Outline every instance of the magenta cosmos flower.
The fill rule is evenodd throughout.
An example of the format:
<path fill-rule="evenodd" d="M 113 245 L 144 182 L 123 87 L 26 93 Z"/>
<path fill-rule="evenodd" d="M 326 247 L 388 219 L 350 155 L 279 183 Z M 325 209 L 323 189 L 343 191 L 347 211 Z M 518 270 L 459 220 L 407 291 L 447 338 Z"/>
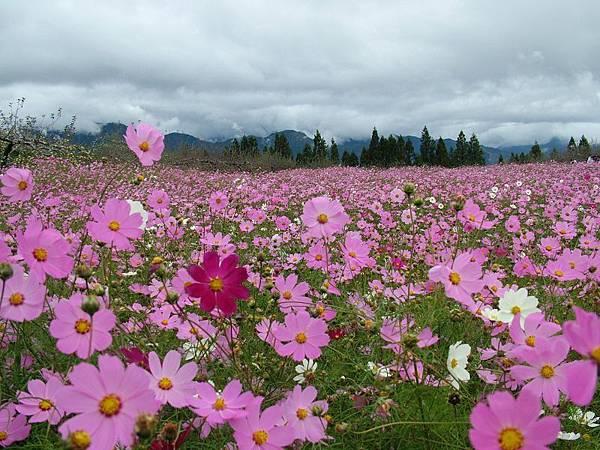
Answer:
<path fill-rule="evenodd" d="M 311 199 L 304 204 L 303 213 L 301 216 L 303 223 L 307 226 L 309 235 L 315 237 L 328 237 L 342 230 L 343 228 L 350 220 L 339 200 L 330 200 L 328 197 L 322 196 Z"/>
<path fill-rule="evenodd" d="M 26 276 L 22 267 L 18 265 L 12 265 L 13 271 L 13 276 L 4 283 L 4 295 L 0 300 L 0 317 L 10 320 L 18 322 L 33 320 L 40 316 L 43 311 L 44 302 L 46 294 L 46 289 L 44 285 L 40 283 L 35 275 Z"/>
<path fill-rule="evenodd" d="M 231 420 L 230 423 L 234 431 L 234 437 L 240 450 L 273 450 L 282 449 L 293 442 L 295 438 L 294 433 L 288 426 L 282 426 L 283 412 L 283 408 L 277 405 L 269 407 L 261 413 L 260 408 L 263 398 L 261 397 L 256 397 L 247 408 L 247 413 L 246 417 L 239 419 Z"/>
<path fill-rule="evenodd" d="M 254 398 L 251 392 L 242 392 L 242 385 L 239 380 L 231 380 L 225 387 L 221 393 L 216 392 L 214 388 L 211 384 L 204 382 L 198 384 L 197 393 L 192 402 L 192 409 L 198 415 L 205 418 L 211 427 L 219 425 L 234 419 L 239 419 L 245 417 L 247 413 L 245 409 L 251 402 Z"/>
<path fill-rule="evenodd" d="M 276 345 L 276 350 L 279 355 L 284 356 L 290 356 L 296 361 L 301 361 L 305 358 L 316 359 L 321 355 L 320 347 L 326 346 L 330 339 L 327 333 L 327 326 L 325 320 L 311 318 L 308 312 L 304 311 L 285 315 L 285 324 L 277 327 L 273 329 L 273 333 L 276 338 L 281 344 Z"/>
<path fill-rule="evenodd" d="M 143 166 L 152 166 L 154 162 L 159 161 L 164 150 L 164 138 L 163 134 L 149 124 L 141 123 L 136 127 L 129 125 L 124 136 L 127 145 L 136 155 Z"/>
<path fill-rule="evenodd" d="M 153 391 L 148 388 L 148 373 L 136 365 L 130 364 L 125 368 L 116 356 L 100 355 L 98 361 L 99 368 L 87 363 L 80 363 L 68 374 L 71 385 L 63 388 L 57 393 L 57 405 L 68 413 L 78 414 L 62 424 L 59 430 L 65 438 L 74 433 L 84 433 L 79 435 L 81 439 L 91 443 L 91 448 L 109 450 L 118 444 L 128 446 L 133 445 L 135 420 L 142 414 L 155 414 L 161 405 L 155 399 Z"/>
<path fill-rule="evenodd" d="M 9 168 L 3 176 L 0 177 L 0 181 L 2 185 L 0 192 L 4 195 L 10 198 L 8 201 L 13 203 L 30 200 L 34 184 L 32 174 L 28 169 L 14 168 Z"/>
<path fill-rule="evenodd" d="M 40 220 L 32 216 L 28 221 L 25 232 L 21 234 L 17 237 L 18 247 L 18 252 L 29 266 L 31 273 L 36 275 L 43 281 L 46 275 L 56 278 L 64 278 L 69 275 L 74 265 L 74 261 L 68 254 L 70 248 L 69 244 L 58 231 L 51 229 L 44 229 Z"/>
<path fill-rule="evenodd" d="M 130 239 L 138 239 L 143 233 L 142 227 L 143 220 L 140 213 L 131 214 L 130 206 L 127 201 L 111 198 L 106 203 L 103 212 L 97 204 L 91 208 L 91 214 L 94 221 L 87 222 L 87 228 L 91 236 L 98 241 L 103 242 L 109 245 L 114 245 L 118 250 L 131 249 Z"/>
<path fill-rule="evenodd" d="M 249 278 L 245 267 L 238 267 L 239 257 L 234 254 L 228 256 L 221 261 L 218 252 L 208 252 L 204 254 L 203 266 L 192 265 L 187 269 L 194 282 L 185 287 L 185 291 L 189 296 L 201 299 L 200 308 L 208 313 L 216 307 L 226 316 L 232 315 L 237 310 L 236 300 L 243 300 L 248 298 L 249 292 L 247 288 L 243 286 L 243 282 Z"/>
<path fill-rule="evenodd" d="M 196 383 L 193 380 L 196 375 L 198 368 L 195 363 L 190 362 L 181 366 L 181 355 L 176 350 L 170 350 L 165 357 L 162 366 L 158 355 L 154 352 L 150 352 L 148 356 L 149 368 L 151 373 L 150 388 L 154 391 L 156 399 L 163 404 L 167 403 L 176 408 L 180 408 L 189 405 L 195 392 L 195 387 Z"/>
<path fill-rule="evenodd" d="M 453 262 L 451 266 L 445 265 L 436 266 L 429 270 L 429 279 L 433 281 L 442 283 L 444 285 L 446 296 L 454 299 L 466 306 L 472 306 L 474 303 L 471 295 L 478 292 L 485 286 L 482 280 L 481 264 L 473 261 L 470 253 L 461 253 Z"/>
<path fill-rule="evenodd" d="M 587 405 L 591 402 L 595 392 L 600 366 L 600 317 L 592 312 L 588 312 L 578 307 L 574 307 L 576 320 L 572 321 L 568 321 L 563 324 L 563 332 L 564 336 L 575 351 L 576 351 L 587 359 L 571 362 L 567 371 L 568 383 L 567 387 L 571 401 L 581 406 Z"/>
<path fill-rule="evenodd" d="M 47 422 L 52 425 L 58 424 L 64 413 L 56 407 L 56 396 L 59 390 L 63 388 L 63 385 L 57 377 L 50 377 L 46 383 L 41 380 L 30 380 L 27 385 L 28 392 L 19 392 L 18 397 L 20 403 L 16 406 L 16 410 L 20 413 L 30 417 L 28 422 L 32 423 Z"/>
<path fill-rule="evenodd" d="M 471 412 L 470 419 L 472 427 L 469 433 L 470 440 L 475 450 L 548 450 L 547 445 L 553 443 L 557 438 L 560 428 L 560 421 L 554 416 L 539 418 L 541 408 L 540 399 L 529 393 L 523 391 L 516 400 L 507 392 L 497 392 L 487 396 L 487 404 L 480 402 Z"/>
<path fill-rule="evenodd" d="M 0 410 L 0 447 L 7 447 L 16 442 L 24 440 L 29 436 L 31 425 L 27 424 L 26 416 L 22 415 L 16 415 L 16 410 L 14 404 L 8 404 Z"/>
<path fill-rule="evenodd" d="M 300 385 L 296 385 L 294 389 L 283 403 L 284 414 L 287 420 L 287 424 L 293 429 L 296 439 L 307 441 L 314 443 L 318 442 L 325 438 L 325 430 L 328 422 L 322 417 L 328 411 L 328 404 L 324 401 L 315 401 L 317 396 L 317 389 L 309 385 L 303 391 Z M 317 410 L 320 414 L 314 414 Z"/>
<path fill-rule="evenodd" d="M 49 333 L 57 340 L 57 349 L 66 354 L 74 353 L 80 358 L 85 359 L 89 357 L 96 351 L 102 351 L 109 347 L 112 342 L 110 331 L 115 325 L 116 318 L 112 311 L 103 307 L 92 316 L 81 309 L 83 294 L 74 294 L 68 301 L 64 300 L 59 302 L 54 309 L 55 317 L 50 324 Z"/>

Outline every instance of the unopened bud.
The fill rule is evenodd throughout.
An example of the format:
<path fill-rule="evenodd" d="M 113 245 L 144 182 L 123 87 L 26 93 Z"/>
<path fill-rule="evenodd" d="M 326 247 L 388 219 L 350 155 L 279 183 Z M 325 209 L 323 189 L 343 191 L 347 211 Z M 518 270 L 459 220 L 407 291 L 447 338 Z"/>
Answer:
<path fill-rule="evenodd" d="M 153 434 L 157 424 L 157 420 L 156 416 L 149 414 L 142 414 L 138 416 L 135 425 L 135 431 L 136 435 L 140 438 L 148 438 Z"/>
<path fill-rule="evenodd" d="M 103 296 L 105 293 L 105 289 L 102 285 L 98 284 L 91 290 L 91 293 L 98 296 Z"/>
<path fill-rule="evenodd" d="M 460 396 L 457 392 L 453 392 L 449 394 L 448 399 L 448 403 L 452 405 L 457 405 L 459 404 L 461 400 Z"/>
<path fill-rule="evenodd" d="M 172 304 L 176 303 L 179 299 L 180 298 L 179 293 L 172 291 L 170 291 L 167 293 L 166 300 L 168 303 Z"/>
<path fill-rule="evenodd" d="M 413 204 L 415 207 L 420 208 L 423 204 L 423 199 L 419 197 L 414 199 Z"/>
<path fill-rule="evenodd" d="M 9 263 L 3 262 L 1 263 L 0 264 L 0 279 L 4 281 L 5 281 L 9 279 L 13 276 L 13 271 L 12 267 Z"/>
<path fill-rule="evenodd" d="M 160 279 L 164 279 L 167 278 L 168 274 L 168 273 L 163 264 L 159 265 L 155 272 L 156 276 Z"/>
<path fill-rule="evenodd" d="M 76 266 L 76 272 L 77 276 L 85 280 L 88 280 L 92 275 L 92 271 L 86 264 L 82 263 Z"/>
<path fill-rule="evenodd" d="M 85 431 L 74 431 L 68 435 L 66 443 L 69 450 L 84 450 L 90 447 L 91 443 L 91 437 L 89 433 Z"/>
<path fill-rule="evenodd" d="M 83 300 L 81 304 L 81 309 L 92 317 L 100 308 L 100 303 L 97 297 L 92 295 L 87 295 Z"/>
<path fill-rule="evenodd" d="M 161 432 L 161 434 L 164 440 L 168 442 L 173 442 L 177 438 L 178 432 L 178 426 L 176 423 L 172 422 L 167 422 L 164 426 Z"/>
<path fill-rule="evenodd" d="M 404 193 L 408 196 L 410 196 L 414 193 L 416 189 L 414 184 L 412 183 L 406 183 L 403 188 Z"/>
<path fill-rule="evenodd" d="M 335 425 L 335 430 L 337 433 L 341 433 L 346 432 L 349 426 L 348 423 L 344 422 L 340 422 Z"/>
<path fill-rule="evenodd" d="M 415 335 L 411 333 L 406 333 L 402 339 L 402 345 L 408 349 L 414 349 L 417 345 L 418 341 L 418 337 Z"/>

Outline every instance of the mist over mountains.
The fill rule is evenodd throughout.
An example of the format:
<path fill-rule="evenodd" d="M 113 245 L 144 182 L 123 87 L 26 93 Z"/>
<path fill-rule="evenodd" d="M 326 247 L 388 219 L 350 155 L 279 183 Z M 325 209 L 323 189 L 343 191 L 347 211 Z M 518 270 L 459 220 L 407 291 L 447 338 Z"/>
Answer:
<path fill-rule="evenodd" d="M 221 152 L 231 145 L 234 137 L 214 141 L 204 140 L 189 134 L 177 132 L 165 133 L 165 151 L 176 151 L 182 148 L 204 149 L 214 152 Z M 286 137 L 295 156 L 302 151 L 306 144 L 312 145 L 313 137 L 303 132 L 289 129 L 271 133 L 266 136 L 255 136 L 260 149 L 274 144 L 276 134 L 281 133 Z M 111 122 L 101 125 L 98 133 L 78 132 L 73 136 L 73 142 L 82 145 L 90 145 L 104 138 L 115 135 L 120 136 L 125 133 L 127 125 L 120 123 Z M 517 145 L 497 147 L 482 145 L 485 158 L 487 163 L 495 163 L 501 154 L 505 160 L 513 153 L 529 152 L 534 142 Z M 369 147 L 370 136 L 363 139 L 355 139 L 339 140 L 338 145 L 341 153 L 347 151 L 359 156 L 363 147 Z M 565 148 L 568 141 L 555 137 L 545 143 L 539 143 L 543 153 L 549 152 L 554 148 L 561 150 Z M 411 135 L 403 136 L 404 139 L 411 141 L 416 152 L 420 149 L 420 137 Z M 443 138 L 448 149 L 455 147 L 457 140 L 449 138 Z"/>

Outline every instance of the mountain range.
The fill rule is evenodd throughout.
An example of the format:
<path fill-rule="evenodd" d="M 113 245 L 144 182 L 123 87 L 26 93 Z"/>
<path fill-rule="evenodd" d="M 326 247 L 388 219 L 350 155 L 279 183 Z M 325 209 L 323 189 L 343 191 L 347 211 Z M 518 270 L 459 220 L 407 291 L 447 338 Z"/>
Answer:
<path fill-rule="evenodd" d="M 178 132 L 165 133 L 165 150 L 170 151 L 176 151 L 184 147 L 202 149 L 215 152 L 222 151 L 231 144 L 234 138 L 211 141 L 201 139 L 192 135 Z M 276 134 L 281 133 L 285 135 L 295 156 L 301 151 L 307 143 L 311 145 L 314 139 L 303 132 L 295 130 L 282 130 L 262 137 L 256 136 L 257 142 L 260 149 L 274 144 Z M 120 123 L 111 122 L 101 125 L 99 132 L 95 133 L 83 132 L 78 132 L 72 137 L 73 143 L 83 145 L 91 145 L 106 137 L 116 135 L 120 136 L 124 134 L 127 126 Z M 506 161 L 512 153 L 529 152 L 533 143 L 519 145 L 494 147 L 482 145 L 485 158 L 488 163 L 495 163 L 501 154 Z M 363 147 L 369 147 L 370 137 L 363 139 L 347 139 L 337 143 L 341 154 L 345 151 L 352 152 L 359 156 Z M 549 142 L 539 144 L 543 152 L 549 152 L 554 148 L 562 150 L 566 147 L 567 141 L 554 136 Z M 402 138 L 409 139 L 412 143 L 417 154 L 420 147 L 420 137 L 409 135 Z M 445 138 L 444 141 L 448 149 L 455 147 L 457 140 Z"/>

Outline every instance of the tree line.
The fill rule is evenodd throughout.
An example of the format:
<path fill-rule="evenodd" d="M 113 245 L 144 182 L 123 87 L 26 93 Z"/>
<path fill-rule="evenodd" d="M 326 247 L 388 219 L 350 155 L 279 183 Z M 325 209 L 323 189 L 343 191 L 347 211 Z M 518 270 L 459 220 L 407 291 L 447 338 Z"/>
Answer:
<path fill-rule="evenodd" d="M 537 140 L 528 153 L 523 152 L 519 153 L 511 153 L 508 162 L 513 163 L 519 163 L 538 162 L 545 159 L 555 161 L 585 161 L 594 153 L 592 146 L 586 137 L 582 135 L 578 144 L 575 140 L 573 136 L 571 136 L 566 148 L 564 150 L 560 150 L 555 147 L 545 156 Z M 504 158 L 501 154 L 498 160 L 499 164 L 504 162 Z"/>

